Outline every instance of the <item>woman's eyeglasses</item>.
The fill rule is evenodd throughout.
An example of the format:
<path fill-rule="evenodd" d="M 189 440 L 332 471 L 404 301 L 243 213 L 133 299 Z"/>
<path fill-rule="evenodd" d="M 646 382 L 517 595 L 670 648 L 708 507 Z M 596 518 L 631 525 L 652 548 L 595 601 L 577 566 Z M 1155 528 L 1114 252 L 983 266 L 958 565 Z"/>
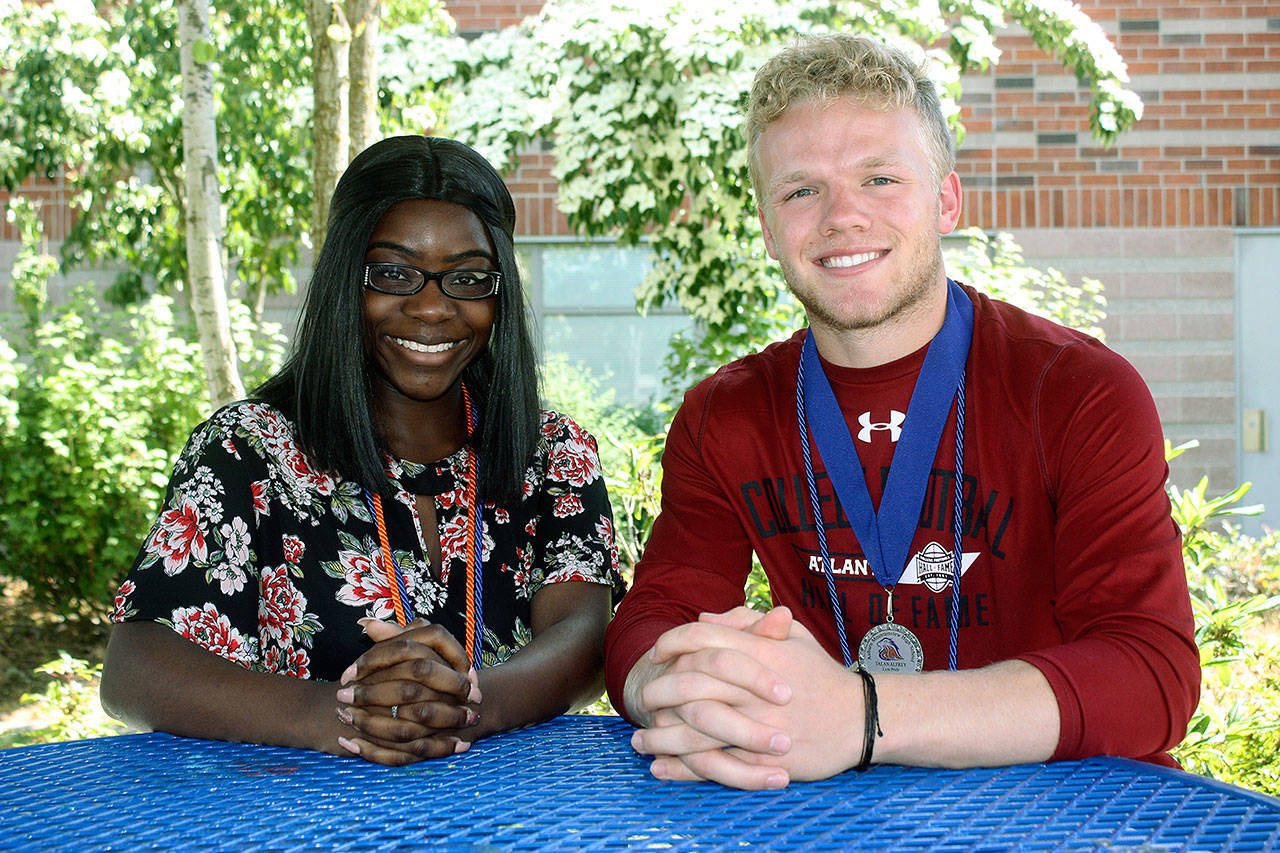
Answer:
<path fill-rule="evenodd" d="M 503 276 L 498 271 L 474 269 L 457 269 L 444 272 L 433 272 L 409 265 L 394 263 L 366 263 L 364 286 L 375 291 L 397 295 L 411 295 L 417 293 L 431 280 L 438 280 L 443 293 L 449 297 L 466 300 L 487 298 L 496 295 Z"/>

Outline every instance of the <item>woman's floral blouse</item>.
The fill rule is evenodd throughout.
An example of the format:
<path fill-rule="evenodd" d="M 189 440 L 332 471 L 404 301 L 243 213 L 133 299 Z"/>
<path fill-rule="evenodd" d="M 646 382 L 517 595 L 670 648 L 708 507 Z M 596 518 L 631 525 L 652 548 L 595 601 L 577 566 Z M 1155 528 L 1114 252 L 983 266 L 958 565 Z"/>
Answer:
<path fill-rule="evenodd" d="M 333 681 L 372 644 L 356 621 L 367 616 L 395 621 L 378 535 L 363 488 L 317 471 L 297 447 L 292 423 L 272 406 L 244 401 L 224 408 L 194 430 L 173 471 L 164 505 L 114 603 L 113 621 L 151 620 L 163 623 L 199 645 L 249 669 Z M 499 664 L 531 639 L 529 602 L 545 584 L 585 580 L 613 586 L 615 599 L 621 594 L 612 517 L 594 439 L 567 416 L 544 410 L 536 455 L 526 472 L 519 506 L 483 505 L 483 664 Z M 389 459 L 388 471 L 398 487 L 396 500 L 383 500 L 389 540 L 405 579 L 409 600 L 416 616 L 444 626 L 463 644 L 466 594 L 466 475 L 470 446 L 431 466 Z M 414 495 L 433 495 L 441 542 L 441 577 L 430 572 Z"/>

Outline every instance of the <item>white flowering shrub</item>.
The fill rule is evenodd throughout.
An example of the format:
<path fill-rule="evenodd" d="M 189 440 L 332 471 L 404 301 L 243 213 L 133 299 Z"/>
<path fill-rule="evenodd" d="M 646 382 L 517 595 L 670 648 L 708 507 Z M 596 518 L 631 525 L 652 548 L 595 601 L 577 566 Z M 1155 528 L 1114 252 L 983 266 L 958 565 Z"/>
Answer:
<path fill-rule="evenodd" d="M 675 339 L 667 362 L 673 388 L 686 387 L 716 365 L 756 348 L 798 324 L 799 314 L 763 248 L 742 135 L 744 97 L 760 62 L 799 34 L 836 30 L 869 33 L 927 59 L 950 115 L 957 116 L 960 74 L 999 61 L 995 31 L 1018 23 L 1090 88 L 1094 131 L 1104 143 L 1137 120 L 1142 104 L 1126 86 L 1125 66 L 1101 29 L 1071 4 L 1059 0 L 824 2 L 813 0 L 740 0 L 692 4 L 671 0 L 550 0 L 541 14 L 516 27 L 456 45 L 453 63 L 436 61 L 423 82 L 450 89 L 443 130 L 476 146 L 496 163 L 511 169 L 529 146 L 548 144 L 555 156 L 560 208 L 579 234 L 616 236 L 625 246 L 646 238 L 653 253 L 652 268 L 635 295 L 642 310 L 676 302 L 695 319 L 695 333 Z"/>

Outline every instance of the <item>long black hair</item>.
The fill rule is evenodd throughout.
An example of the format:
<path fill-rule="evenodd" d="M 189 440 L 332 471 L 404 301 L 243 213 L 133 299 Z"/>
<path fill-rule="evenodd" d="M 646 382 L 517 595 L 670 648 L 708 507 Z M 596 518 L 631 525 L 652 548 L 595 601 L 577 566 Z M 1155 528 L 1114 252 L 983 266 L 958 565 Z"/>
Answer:
<path fill-rule="evenodd" d="M 326 239 L 317 259 L 290 354 L 280 371 L 253 392 L 254 397 L 276 406 L 296 424 L 299 445 L 317 467 L 386 495 L 393 490 L 382 459 L 387 446 L 374 420 L 369 361 L 363 343 L 363 264 L 371 233 L 392 206 L 405 200 L 426 199 L 454 202 L 471 210 L 483 224 L 495 248 L 502 279 L 490 340 L 486 349 L 462 374 L 480 417 L 478 448 L 481 460 L 481 489 L 488 499 L 511 504 L 521 493 L 524 472 L 532 457 L 538 434 L 538 395 L 536 361 L 513 243 L 515 212 L 511 195 L 498 173 L 478 152 L 453 139 L 398 135 L 373 144 L 354 159 L 337 184 L 332 198 Z"/>

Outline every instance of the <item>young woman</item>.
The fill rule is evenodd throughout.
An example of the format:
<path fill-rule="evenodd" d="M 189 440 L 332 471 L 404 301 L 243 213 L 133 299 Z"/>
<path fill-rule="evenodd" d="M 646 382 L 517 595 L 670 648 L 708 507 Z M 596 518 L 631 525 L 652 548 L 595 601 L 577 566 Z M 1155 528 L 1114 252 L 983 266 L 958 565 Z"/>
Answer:
<path fill-rule="evenodd" d="M 250 399 L 225 407 L 195 430 L 174 468 L 164 507 L 117 595 L 101 690 L 104 708 L 131 724 L 185 735 L 310 748 L 394 765 L 462 751 L 478 738 L 549 718 L 594 698 L 600 692 L 603 636 L 613 596 L 620 593 L 611 515 L 593 438 L 567 417 L 539 409 L 535 365 L 513 246 L 514 204 L 498 173 L 479 154 L 452 139 L 406 136 L 380 141 L 355 158 L 335 189 L 326 241 L 319 255 L 290 358 Z"/>

